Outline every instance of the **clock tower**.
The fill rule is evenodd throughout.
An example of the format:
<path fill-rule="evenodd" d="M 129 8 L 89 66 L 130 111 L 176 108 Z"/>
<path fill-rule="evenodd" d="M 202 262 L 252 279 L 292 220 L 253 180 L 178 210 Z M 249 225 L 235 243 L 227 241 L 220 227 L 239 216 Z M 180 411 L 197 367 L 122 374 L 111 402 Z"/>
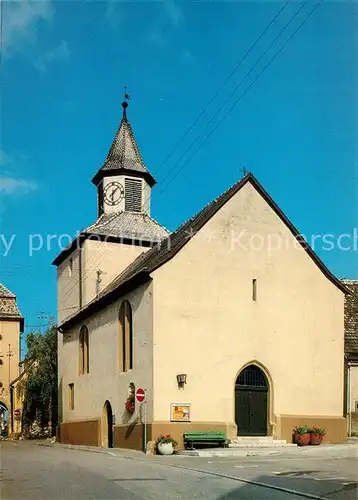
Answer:
<path fill-rule="evenodd" d="M 129 212 L 142 213 L 150 215 L 150 208 L 151 188 L 156 182 L 154 178 L 147 169 L 140 154 L 132 129 L 127 117 L 127 113 L 128 103 L 126 98 L 122 104 L 123 110 L 123 114 L 122 119 L 105 161 L 100 169 L 93 178 L 92 181 L 97 187 L 98 206 L 98 216 L 105 214 L 112 214 L 120 212 Z"/>
<path fill-rule="evenodd" d="M 58 320 L 61 322 L 88 304 L 139 255 L 165 240 L 170 232 L 150 216 L 151 189 L 156 181 L 146 168 L 140 153 L 127 117 L 128 95 L 125 99 L 122 104 L 123 112 L 121 121 L 105 161 L 92 180 L 97 189 L 98 207 L 98 215 L 95 222 L 81 231 L 68 247 L 61 252 L 53 262 L 58 267 Z"/>

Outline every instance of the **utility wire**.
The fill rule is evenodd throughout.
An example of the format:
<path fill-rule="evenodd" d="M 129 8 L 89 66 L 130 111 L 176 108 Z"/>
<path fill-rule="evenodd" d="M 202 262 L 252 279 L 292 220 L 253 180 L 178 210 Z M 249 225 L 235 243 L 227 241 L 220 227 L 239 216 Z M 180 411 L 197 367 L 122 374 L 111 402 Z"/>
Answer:
<path fill-rule="evenodd" d="M 229 109 L 228 111 L 220 120 L 211 131 L 205 138 L 204 140 L 194 152 L 168 182 L 164 190 L 160 191 L 158 195 L 162 194 L 168 187 L 172 183 L 188 164 L 196 155 L 206 142 L 213 134 L 221 124 L 228 116 L 248 92 L 255 83 L 281 53 L 285 47 L 295 36 L 323 2 L 325 0 L 319 0 L 304 19 L 299 25 L 296 29 L 269 61 L 258 74 L 250 84 L 240 96 Z"/>
<path fill-rule="evenodd" d="M 189 145 L 184 152 L 169 170 L 161 181 L 163 184 L 165 181 L 176 168 L 181 161 L 190 150 L 197 142 L 208 127 L 222 110 L 225 106 L 232 98 L 247 78 L 258 65 L 265 56 L 290 25 L 292 23 L 308 2 L 307 0 L 302 3 L 295 13 L 279 32 L 270 44 L 256 61 L 244 75 L 243 77 L 227 97 L 214 114 L 205 125 L 201 131 L 196 137 Z"/>
<path fill-rule="evenodd" d="M 282 12 L 290 2 L 292 0 L 287 0 L 252 44 L 243 56 L 235 66 L 221 85 L 212 96 L 205 106 L 204 106 L 195 119 L 173 148 L 165 158 L 158 168 L 154 173 L 156 175 L 160 171 L 167 161 L 170 158 L 200 119 L 205 112 L 210 106 L 216 98 L 221 92 L 227 84 L 244 62 L 252 51 L 270 28 Z"/>

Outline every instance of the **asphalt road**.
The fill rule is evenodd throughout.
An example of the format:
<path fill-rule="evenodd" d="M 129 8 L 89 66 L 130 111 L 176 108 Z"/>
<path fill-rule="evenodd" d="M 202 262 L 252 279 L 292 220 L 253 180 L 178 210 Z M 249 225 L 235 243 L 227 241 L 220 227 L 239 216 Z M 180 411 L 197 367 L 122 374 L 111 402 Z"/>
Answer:
<path fill-rule="evenodd" d="M 323 449 L 316 453 L 237 458 L 161 457 L 147 457 L 138 453 L 126 454 L 112 449 L 113 455 L 68 449 L 58 446 L 49 447 L 23 442 L 3 442 L 0 449 L 1 457 L 1 500 L 90 500 L 124 499 L 129 500 L 187 500 L 191 499 L 220 500 L 296 500 L 311 496 L 337 500 L 357 500 L 357 447 L 347 447 L 340 451 L 327 452 Z"/>

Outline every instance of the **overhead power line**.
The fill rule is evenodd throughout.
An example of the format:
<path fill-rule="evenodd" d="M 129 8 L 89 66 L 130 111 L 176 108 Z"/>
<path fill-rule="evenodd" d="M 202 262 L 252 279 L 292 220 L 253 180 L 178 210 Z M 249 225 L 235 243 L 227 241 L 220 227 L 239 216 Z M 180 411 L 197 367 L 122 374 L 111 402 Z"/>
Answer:
<path fill-rule="evenodd" d="M 169 181 L 164 189 L 157 194 L 162 194 L 168 187 L 178 176 L 184 169 L 188 164 L 196 155 L 200 150 L 206 142 L 214 133 L 221 124 L 229 115 L 237 105 L 243 98 L 262 75 L 275 60 L 279 56 L 286 46 L 295 36 L 323 2 L 325 0 L 319 0 L 299 25 L 287 40 L 283 44 L 280 48 L 262 69 L 254 79 L 245 90 L 233 104 L 226 113 L 215 126 L 205 138 L 204 140 L 189 158 L 185 162 L 177 172 L 173 176 Z"/>
<path fill-rule="evenodd" d="M 275 22 L 276 20 L 290 2 L 292 0 L 286 0 L 286 1 L 277 12 L 271 20 L 245 53 L 218 89 L 214 93 L 207 103 L 202 109 L 186 131 L 165 158 L 158 168 L 154 173 L 156 175 L 162 168 L 171 156 L 172 156 L 179 146 L 187 136 L 213 102 L 225 87 L 230 80 L 241 66 L 262 38 Z"/>
<path fill-rule="evenodd" d="M 271 41 L 270 45 L 264 50 L 254 64 L 246 72 L 243 77 L 212 116 L 207 122 L 201 131 L 196 137 L 189 145 L 167 173 L 161 181 L 163 183 L 170 175 L 185 156 L 196 143 L 208 127 L 222 110 L 225 106 L 232 98 L 248 77 L 258 65 L 269 51 L 290 25 L 296 18 L 308 2 L 308 0 L 305 0 L 299 7 L 294 14 L 278 33 L 275 38 Z"/>

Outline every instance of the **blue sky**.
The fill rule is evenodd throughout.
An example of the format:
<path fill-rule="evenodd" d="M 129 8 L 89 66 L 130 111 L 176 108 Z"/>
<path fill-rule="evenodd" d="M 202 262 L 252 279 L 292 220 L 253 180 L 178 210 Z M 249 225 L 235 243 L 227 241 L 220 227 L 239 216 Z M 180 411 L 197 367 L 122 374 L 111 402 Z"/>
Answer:
<path fill-rule="evenodd" d="M 170 151 L 283 3 L 258 1 L 240 2 L 96 2 L 90 1 L 4 2 L 3 7 L 3 28 L 0 214 L 0 233 L 8 240 L 16 234 L 11 250 L 4 257 L 4 246 L 0 243 L 1 263 L 0 280 L 16 293 L 28 326 L 42 324 L 38 313 L 56 315 L 56 270 L 50 265 L 59 248 L 55 245 L 29 255 L 28 234 L 73 234 L 96 219 L 96 193 L 90 179 L 103 162 L 121 117 L 122 88 L 126 84 L 132 97 L 128 114 L 146 164 L 159 181 L 153 195 L 153 216 L 171 230 L 241 177 L 242 166 L 253 172 L 296 226 L 308 237 L 312 234 L 352 234 L 357 226 L 357 130 L 358 47 L 357 28 L 358 6 L 353 2 L 324 1 L 193 158 L 177 176 L 185 161 L 174 164 L 211 118 L 216 116 L 205 132 L 205 136 L 235 100 L 218 112 L 218 108 L 278 33 L 302 4 L 291 1 L 172 157 L 156 172 Z M 318 246 L 316 252 L 338 277 L 358 278 L 357 251 L 325 251 Z M 279 41 L 235 94 L 236 99 L 316 4 L 310 0 L 305 5 Z"/>

